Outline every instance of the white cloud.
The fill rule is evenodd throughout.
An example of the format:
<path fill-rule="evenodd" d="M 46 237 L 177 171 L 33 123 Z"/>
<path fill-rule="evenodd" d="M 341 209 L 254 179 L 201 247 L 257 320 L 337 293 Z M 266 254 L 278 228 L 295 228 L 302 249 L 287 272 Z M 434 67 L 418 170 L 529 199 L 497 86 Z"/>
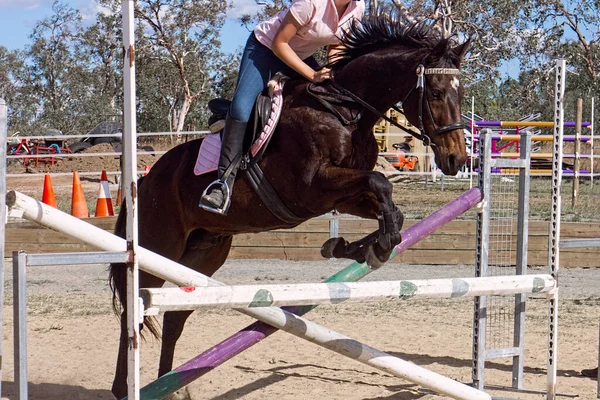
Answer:
<path fill-rule="evenodd" d="M 107 8 L 103 7 L 95 2 L 91 2 L 88 0 L 82 1 L 84 0 L 78 0 L 75 5 L 81 14 L 84 21 L 95 21 L 98 13 L 106 14 L 110 14 L 111 10 Z"/>
<path fill-rule="evenodd" d="M 17 0 L 19 1 L 11 0 L 0 0 L 0 9 L 7 8 L 29 10 L 39 8 L 49 4 L 51 0 Z"/>
<path fill-rule="evenodd" d="M 233 8 L 228 11 L 227 16 L 229 18 L 239 18 L 246 13 L 251 15 L 261 10 L 262 7 L 255 2 L 257 1 L 251 0 L 233 0 L 232 2 Z"/>

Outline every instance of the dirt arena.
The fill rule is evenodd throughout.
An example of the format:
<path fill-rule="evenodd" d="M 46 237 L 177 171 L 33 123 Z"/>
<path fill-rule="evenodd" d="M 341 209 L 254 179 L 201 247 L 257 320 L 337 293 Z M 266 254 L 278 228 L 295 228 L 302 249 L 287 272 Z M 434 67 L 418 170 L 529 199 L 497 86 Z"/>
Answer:
<path fill-rule="evenodd" d="M 118 345 L 118 322 L 112 311 L 105 265 L 66 267 L 62 266 L 29 268 L 28 276 L 29 399 L 114 399 L 110 392 Z M 182 392 L 190 399 L 304 399 L 319 397 L 325 399 L 439 399 L 443 398 L 408 382 L 341 356 L 284 333 L 279 332 L 199 379 Z M 307 315 L 309 319 L 379 349 L 462 382 L 471 382 L 471 355 L 473 303 L 469 300 L 420 300 L 356 305 L 322 306 Z M 575 269 L 561 269 L 560 281 L 561 297 L 559 308 L 558 398 L 596 399 L 597 381 L 580 376 L 580 370 L 595 367 L 598 361 L 598 320 L 600 316 L 600 269 Z M 489 393 L 498 398 L 545 399 L 546 373 L 547 301 L 540 295 L 530 298 L 527 308 L 526 335 L 525 386 L 529 391 L 516 393 L 496 386 L 510 386 L 511 367 L 505 359 L 487 362 L 486 381 L 490 386 Z M 347 261 L 298 262 L 267 260 L 229 260 L 215 277 L 228 284 L 244 283 L 313 282 L 320 281 L 347 265 Z M 206 311 L 193 313 L 176 349 L 176 366 L 208 348 L 253 322 L 250 318 L 232 311 Z M 406 265 L 399 256 L 397 263 L 390 263 L 366 279 L 377 280 L 473 277 L 473 266 L 428 266 Z M 2 396 L 14 400 L 12 278 L 8 259 L 6 273 L 3 330 Z M 147 384 L 157 376 L 159 341 L 151 340 L 142 345 L 142 383 Z M 20 177 L 8 181 L 8 186 L 40 199 L 43 177 Z M 72 176 L 52 176 L 60 209 L 68 210 Z M 420 212 L 427 213 L 458 195 L 452 191 L 436 192 Z M 78 160 L 81 166 L 65 165 L 55 172 L 68 172 L 74 169 L 99 171 L 102 167 L 88 165 L 91 159 Z M 82 177 L 84 191 L 92 197 L 97 193 L 99 177 Z M 137 165 L 141 168 L 153 162 L 151 158 Z M 109 160 L 111 169 L 118 165 L 114 157 Z M 415 200 L 394 198 L 401 204 Z"/>
<path fill-rule="evenodd" d="M 110 391 L 118 341 L 118 323 L 110 308 L 110 296 L 105 265 L 69 267 L 31 267 L 28 272 L 29 399 L 113 399 Z M 190 399 L 306 399 L 310 398 L 339 399 L 445 399 L 408 382 L 341 356 L 283 332 L 279 332 L 191 384 L 185 391 Z M 463 382 L 471 381 L 472 300 L 421 300 L 357 305 L 322 306 L 307 315 L 309 319 L 384 351 Z M 595 269 L 563 269 L 560 280 L 558 391 L 567 398 L 595 399 L 597 381 L 579 376 L 580 369 L 593 367 L 597 364 L 600 271 Z M 267 260 L 233 261 L 228 261 L 215 277 L 227 283 L 263 283 L 319 281 L 349 264 L 345 261 L 297 262 Z M 528 302 L 526 329 L 525 386 L 530 392 L 514 393 L 506 390 L 490 389 L 489 393 L 502 398 L 544 399 L 546 362 L 547 303 L 542 296 L 534 296 Z M 177 366 L 248 325 L 253 320 L 233 311 L 195 312 L 190 319 L 177 348 L 176 361 Z M 366 278 L 372 280 L 439 278 L 473 276 L 471 266 L 433 267 L 391 263 Z M 3 396 L 14 399 L 12 333 L 12 275 L 7 271 L 3 331 Z M 154 379 L 157 370 L 159 349 L 157 341 L 153 340 L 143 344 L 141 377 L 143 385 Z M 511 368 L 504 359 L 488 363 L 486 382 L 493 386 L 509 384 Z"/>

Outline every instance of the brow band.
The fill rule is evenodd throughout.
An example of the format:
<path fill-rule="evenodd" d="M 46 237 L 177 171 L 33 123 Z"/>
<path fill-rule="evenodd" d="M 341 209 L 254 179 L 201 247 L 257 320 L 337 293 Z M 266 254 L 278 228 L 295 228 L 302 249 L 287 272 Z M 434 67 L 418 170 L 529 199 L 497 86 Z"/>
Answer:
<path fill-rule="evenodd" d="M 445 68 L 429 68 L 425 69 L 425 75 L 440 74 L 459 75 L 460 73 L 459 69 Z"/>

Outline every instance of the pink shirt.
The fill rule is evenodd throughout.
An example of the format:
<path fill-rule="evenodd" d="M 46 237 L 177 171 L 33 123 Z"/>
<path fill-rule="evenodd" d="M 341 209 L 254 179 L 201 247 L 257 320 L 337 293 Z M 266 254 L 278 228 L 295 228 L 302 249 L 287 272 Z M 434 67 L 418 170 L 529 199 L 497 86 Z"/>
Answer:
<path fill-rule="evenodd" d="M 360 20 L 365 10 L 364 0 L 360 1 L 350 1 L 344 14 L 339 19 L 334 0 L 295 0 L 289 9 L 280 12 L 268 20 L 261 23 L 255 27 L 254 32 L 259 42 L 272 49 L 272 43 L 285 16 L 289 12 L 301 26 L 295 36 L 290 40 L 289 45 L 302 60 L 314 54 L 319 48 L 339 43 L 338 37 L 343 36 L 344 31 L 348 28 L 354 19 Z"/>

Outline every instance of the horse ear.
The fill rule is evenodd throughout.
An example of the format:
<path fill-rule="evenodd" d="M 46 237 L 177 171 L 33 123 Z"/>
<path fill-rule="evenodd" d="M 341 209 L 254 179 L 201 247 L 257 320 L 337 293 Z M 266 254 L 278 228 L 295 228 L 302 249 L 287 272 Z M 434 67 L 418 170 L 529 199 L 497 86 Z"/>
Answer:
<path fill-rule="evenodd" d="M 439 41 L 433 49 L 432 48 L 431 54 L 433 57 L 438 59 L 444 57 L 448 51 L 449 49 L 449 41 L 448 39 L 444 39 Z"/>
<path fill-rule="evenodd" d="M 456 64 L 459 67 L 466 54 L 470 49 L 471 45 L 471 37 L 469 37 L 466 41 L 451 49 L 450 54 L 452 59 Z"/>

